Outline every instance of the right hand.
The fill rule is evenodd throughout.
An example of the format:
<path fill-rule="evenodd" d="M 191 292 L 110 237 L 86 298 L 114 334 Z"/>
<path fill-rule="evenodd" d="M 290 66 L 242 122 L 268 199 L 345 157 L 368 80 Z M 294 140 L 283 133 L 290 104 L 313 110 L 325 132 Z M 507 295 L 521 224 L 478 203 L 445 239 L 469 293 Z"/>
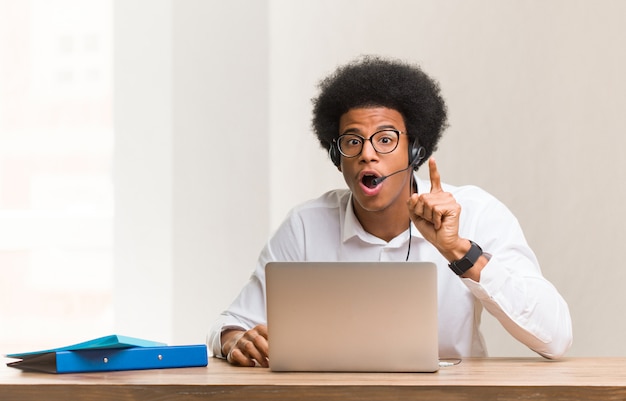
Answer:
<path fill-rule="evenodd" d="M 267 325 L 258 325 L 255 327 L 246 331 L 234 329 L 223 332 L 221 336 L 223 354 L 227 356 L 227 361 L 233 365 L 254 367 L 257 364 L 264 367 L 269 367 L 269 361 L 268 357 L 269 351 Z"/>

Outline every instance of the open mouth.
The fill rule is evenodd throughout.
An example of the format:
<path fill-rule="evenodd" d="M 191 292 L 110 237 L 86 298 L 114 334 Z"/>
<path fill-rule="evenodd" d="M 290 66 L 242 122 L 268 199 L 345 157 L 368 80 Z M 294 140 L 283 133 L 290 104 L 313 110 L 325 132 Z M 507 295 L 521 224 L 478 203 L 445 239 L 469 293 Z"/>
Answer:
<path fill-rule="evenodd" d="M 371 189 L 376 187 L 378 185 L 377 184 L 374 180 L 378 177 L 374 175 L 364 175 L 361 180 L 364 186 Z"/>

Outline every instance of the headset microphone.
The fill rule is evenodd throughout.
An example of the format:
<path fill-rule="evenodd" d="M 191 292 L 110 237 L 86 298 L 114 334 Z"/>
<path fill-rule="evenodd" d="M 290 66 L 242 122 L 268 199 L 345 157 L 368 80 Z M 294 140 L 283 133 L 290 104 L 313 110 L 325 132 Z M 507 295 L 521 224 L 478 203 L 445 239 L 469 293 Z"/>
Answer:
<path fill-rule="evenodd" d="M 412 167 L 415 170 L 417 170 L 419 164 L 425 155 L 425 148 L 421 146 L 420 147 L 416 140 L 411 147 L 410 157 L 410 161 L 409 165 L 405 168 L 394 172 L 388 175 L 375 178 L 372 181 L 372 185 L 376 186 L 381 183 L 388 178 L 394 175 L 405 171 Z"/>
<path fill-rule="evenodd" d="M 394 172 L 388 175 L 383 176 L 379 177 L 373 179 L 372 182 L 373 185 L 376 186 L 381 183 L 388 178 L 396 174 L 403 172 L 412 167 L 414 166 L 412 165 L 410 165 L 405 168 Z"/>

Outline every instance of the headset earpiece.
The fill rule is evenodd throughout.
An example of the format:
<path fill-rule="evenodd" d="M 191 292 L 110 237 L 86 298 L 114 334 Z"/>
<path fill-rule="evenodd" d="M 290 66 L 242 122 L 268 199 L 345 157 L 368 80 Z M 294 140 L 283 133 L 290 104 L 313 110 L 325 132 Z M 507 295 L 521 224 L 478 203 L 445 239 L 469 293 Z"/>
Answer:
<path fill-rule="evenodd" d="M 424 147 L 419 145 L 419 143 L 416 138 L 409 149 L 409 165 L 413 166 L 413 170 L 417 170 L 422 160 L 424 159 L 426 151 Z"/>
<path fill-rule="evenodd" d="M 337 141 L 333 140 L 329 148 L 329 156 L 331 160 L 336 167 L 340 167 L 340 154 L 337 147 Z"/>

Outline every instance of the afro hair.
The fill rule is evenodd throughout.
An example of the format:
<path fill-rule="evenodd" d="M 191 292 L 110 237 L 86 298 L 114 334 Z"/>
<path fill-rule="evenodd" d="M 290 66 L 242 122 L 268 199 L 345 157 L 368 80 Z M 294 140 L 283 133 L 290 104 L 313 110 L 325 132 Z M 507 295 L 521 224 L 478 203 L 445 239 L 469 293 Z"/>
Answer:
<path fill-rule="evenodd" d="M 396 110 L 403 116 L 408 136 L 413 142 L 416 138 L 425 149 L 425 156 L 422 161 L 427 160 L 436 149 L 444 129 L 447 127 L 447 108 L 441 95 L 438 83 L 425 74 L 419 67 L 405 62 L 373 56 L 363 56 L 339 68 L 319 83 L 320 92 L 318 97 L 313 99 L 313 112 L 312 127 L 322 147 L 328 151 L 332 143 L 339 135 L 339 122 L 342 115 L 354 108 L 384 107 Z"/>

